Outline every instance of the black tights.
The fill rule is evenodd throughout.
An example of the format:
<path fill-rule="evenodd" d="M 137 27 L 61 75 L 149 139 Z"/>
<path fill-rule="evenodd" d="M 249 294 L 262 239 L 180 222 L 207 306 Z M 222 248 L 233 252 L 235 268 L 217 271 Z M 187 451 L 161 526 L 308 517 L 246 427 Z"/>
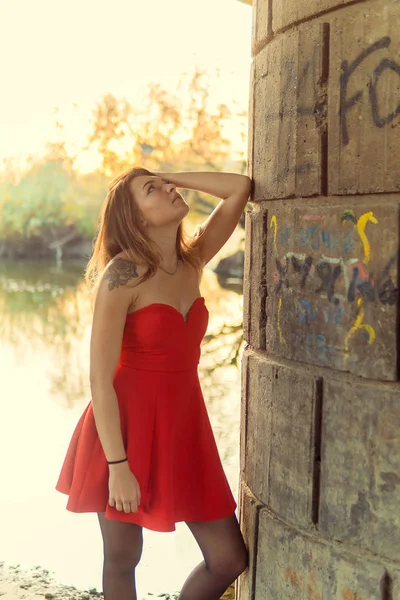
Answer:
<path fill-rule="evenodd" d="M 187 523 L 195 538 L 202 552 L 204 559 L 192 572 L 186 580 L 180 593 L 179 600 L 218 600 L 221 596 L 246 568 L 248 563 L 248 555 L 236 517 L 236 515 L 227 518 L 213 521 L 193 523 Z M 137 600 L 135 580 L 135 569 L 141 558 L 143 543 L 141 526 L 106 519 L 103 514 L 98 514 L 103 538 L 104 552 L 103 583 L 103 589 L 105 600 Z"/>
<path fill-rule="evenodd" d="M 141 557 L 143 544 L 142 528 L 137 525 L 106 519 L 103 513 L 99 513 L 98 516 L 103 539 L 103 551 L 104 555 L 103 572 L 103 591 L 105 600 L 137 600 L 135 578 L 135 569 L 139 562 Z"/>

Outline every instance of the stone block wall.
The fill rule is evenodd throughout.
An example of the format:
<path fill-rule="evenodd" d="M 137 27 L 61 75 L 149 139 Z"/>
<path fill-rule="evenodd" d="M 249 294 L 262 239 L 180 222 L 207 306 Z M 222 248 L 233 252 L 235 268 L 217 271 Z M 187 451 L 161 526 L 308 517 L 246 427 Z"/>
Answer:
<path fill-rule="evenodd" d="M 237 600 L 400 600 L 400 311 L 399 307 L 400 223 L 400 1 L 394 0 L 258 0 L 253 3 L 253 61 L 251 77 L 249 172 L 255 182 L 252 212 L 247 214 L 244 311 L 246 347 L 243 362 L 240 522 L 250 551 L 250 566 L 237 585 Z"/>

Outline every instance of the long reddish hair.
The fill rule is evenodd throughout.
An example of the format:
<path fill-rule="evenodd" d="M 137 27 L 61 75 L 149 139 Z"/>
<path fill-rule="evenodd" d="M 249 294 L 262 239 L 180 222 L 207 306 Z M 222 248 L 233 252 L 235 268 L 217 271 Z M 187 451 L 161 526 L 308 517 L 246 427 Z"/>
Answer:
<path fill-rule="evenodd" d="M 132 262 L 146 263 L 147 271 L 139 278 L 135 280 L 133 284 L 145 281 L 153 276 L 163 257 L 154 242 L 150 240 L 140 222 L 141 215 L 132 193 L 130 186 L 131 181 L 136 177 L 145 175 L 154 176 L 157 175 L 143 168 L 132 168 L 119 175 L 111 181 L 107 195 L 102 206 L 97 233 L 93 245 L 93 252 L 85 271 L 85 281 L 91 288 L 96 289 L 102 274 L 109 263 L 116 255 L 123 251 Z M 187 241 L 181 222 L 177 230 L 176 244 L 177 257 L 184 262 L 191 264 L 199 273 L 202 269 L 203 264 L 194 245 Z"/>

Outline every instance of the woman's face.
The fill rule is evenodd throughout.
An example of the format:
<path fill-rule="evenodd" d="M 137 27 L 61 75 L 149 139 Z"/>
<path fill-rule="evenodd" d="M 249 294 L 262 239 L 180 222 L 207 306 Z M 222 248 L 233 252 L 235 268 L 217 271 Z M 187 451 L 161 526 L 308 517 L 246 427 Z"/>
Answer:
<path fill-rule="evenodd" d="M 148 227 L 156 227 L 168 225 L 174 223 L 180 223 L 189 211 L 189 207 L 182 197 L 176 190 L 176 186 L 172 183 L 162 179 L 158 176 L 142 175 L 134 178 L 131 183 L 131 188 L 134 198 L 141 213 L 143 220 Z"/>

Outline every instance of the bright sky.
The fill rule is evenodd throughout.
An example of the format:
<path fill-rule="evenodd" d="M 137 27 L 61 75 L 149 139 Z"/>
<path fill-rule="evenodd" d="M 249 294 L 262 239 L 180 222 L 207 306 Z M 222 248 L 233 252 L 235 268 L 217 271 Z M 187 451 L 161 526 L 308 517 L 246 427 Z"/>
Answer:
<path fill-rule="evenodd" d="M 234 0 L 0 0 L 0 55 L 2 59 L 0 106 L 0 160 L 7 156 L 21 156 L 42 151 L 46 140 L 54 137 L 54 107 L 59 107 L 61 120 L 66 126 L 66 136 L 79 145 L 84 143 L 85 117 L 104 94 L 109 92 L 119 97 L 126 97 L 135 107 L 143 95 L 148 82 L 157 81 L 172 92 L 183 72 L 190 70 L 196 64 L 202 68 L 222 70 L 221 84 L 216 92 L 219 101 L 229 104 L 232 96 L 247 109 L 249 86 L 252 7 Z M 75 102 L 80 111 L 73 108 Z"/>

